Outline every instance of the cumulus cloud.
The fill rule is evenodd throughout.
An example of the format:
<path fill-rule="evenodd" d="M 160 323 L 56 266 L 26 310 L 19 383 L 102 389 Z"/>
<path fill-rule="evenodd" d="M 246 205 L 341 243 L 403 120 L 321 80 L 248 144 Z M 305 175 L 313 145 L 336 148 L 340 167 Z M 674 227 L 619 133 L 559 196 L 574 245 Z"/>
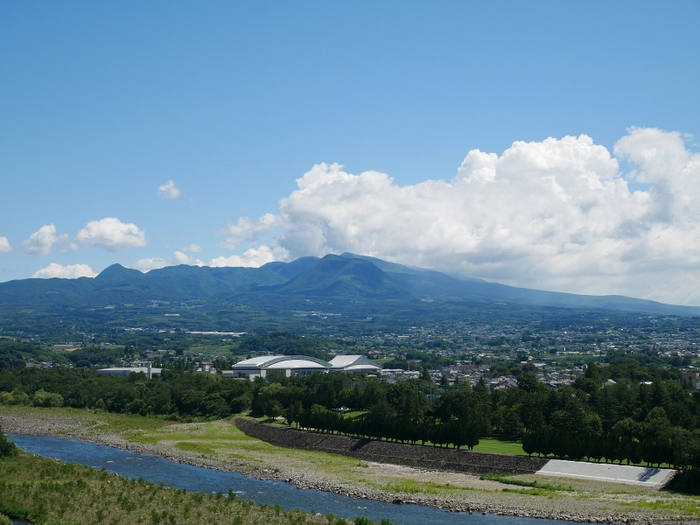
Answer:
<path fill-rule="evenodd" d="M 5 237 L 0 237 L 0 253 L 9 253 L 13 251 L 8 239 Z"/>
<path fill-rule="evenodd" d="M 700 268 L 700 155 L 689 150 L 678 132 L 633 128 L 615 145 L 614 154 L 585 135 L 549 138 L 540 142 L 516 142 L 501 154 L 470 150 L 452 180 L 429 180 L 413 185 L 399 185 L 387 174 L 371 171 L 352 175 L 337 164 L 318 164 L 296 181 L 298 188 L 280 202 L 279 217 L 243 218 L 227 229 L 229 246 L 253 237 L 269 223 L 282 229 L 267 253 L 283 260 L 348 251 L 465 276 L 473 276 L 525 287 L 595 294 L 622 294 L 676 303 L 700 304 L 700 279 L 695 278 Z M 621 170 L 619 159 L 635 167 L 629 174 Z"/>
<path fill-rule="evenodd" d="M 182 264 L 198 266 L 203 266 L 206 264 L 200 260 L 193 256 L 189 256 L 185 251 L 175 251 L 173 258 L 173 264 Z"/>
<path fill-rule="evenodd" d="M 151 270 L 164 268 L 164 267 L 173 265 L 169 261 L 163 258 L 157 257 L 151 258 L 144 258 L 137 261 L 135 265 L 135 268 L 143 272 L 147 272 Z"/>
<path fill-rule="evenodd" d="M 46 255 L 51 253 L 54 244 L 64 240 L 67 238 L 67 234 L 56 235 L 56 229 L 55 225 L 51 224 L 42 226 L 39 230 L 30 235 L 30 237 L 22 243 L 26 252 L 31 255 Z"/>
<path fill-rule="evenodd" d="M 263 245 L 257 249 L 251 248 L 247 250 L 241 255 L 234 255 L 227 257 L 221 256 L 213 259 L 208 265 L 212 267 L 252 267 L 257 268 L 276 259 L 272 250 L 268 247 Z"/>
<path fill-rule="evenodd" d="M 182 248 L 180 251 L 185 252 L 197 253 L 201 253 L 202 251 L 202 247 L 197 244 L 194 244 L 194 243 Z"/>
<path fill-rule="evenodd" d="M 158 189 L 157 194 L 159 198 L 169 200 L 174 200 L 180 197 L 182 191 L 176 187 L 174 180 L 172 179 L 161 185 Z"/>
<path fill-rule="evenodd" d="M 222 247 L 229 249 L 234 249 L 240 244 L 244 242 L 254 242 L 258 240 L 276 226 L 278 218 L 275 215 L 268 213 L 255 220 L 245 217 L 240 217 L 236 224 L 229 224 L 222 233 L 226 236 L 226 240 L 222 243 Z"/>
<path fill-rule="evenodd" d="M 201 248 L 197 245 L 190 245 L 190 246 L 177 251 L 176 251 L 171 259 L 167 259 L 159 257 L 141 259 L 134 265 L 137 269 L 143 272 L 147 272 L 151 270 L 163 268 L 169 266 L 173 266 L 182 264 L 196 266 L 205 266 L 204 262 L 192 256 L 187 255 L 186 251 L 201 251 Z M 193 250 L 192 247 L 198 248 L 198 250 Z"/>
<path fill-rule="evenodd" d="M 78 233 L 75 239 L 75 245 L 96 246 L 101 246 L 111 252 L 125 248 L 141 247 L 146 245 L 145 232 L 132 223 L 123 223 L 117 218 L 110 217 L 95 221 L 91 221 L 82 229 Z"/>
<path fill-rule="evenodd" d="M 49 266 L 38 271 L 32 276 L 35 278 L 63 278 L 72 279 L 82 277 L 95 277 L 97 274 L 86 264 L 65 265 L 65 266 L 55 263 L 51 263 Z"/>

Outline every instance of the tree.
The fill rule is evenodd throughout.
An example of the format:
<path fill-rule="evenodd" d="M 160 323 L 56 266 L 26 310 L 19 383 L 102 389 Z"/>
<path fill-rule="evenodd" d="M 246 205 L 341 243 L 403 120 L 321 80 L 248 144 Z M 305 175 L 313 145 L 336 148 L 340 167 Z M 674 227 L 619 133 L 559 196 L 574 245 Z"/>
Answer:
<path fill-rule="evenodd" d="M 397 383 L 390 388 L 387 394 L 387 401 L 396 412 L 399 417 L 407 418 L 413 420 L 418 420 L 422 418 L 427 408 L 427 400 L 424 394 L 415 388 L 412 382 L 408 381 L 403 381 Z"/>
<path fill-rule="evenodd" d="M 538 383 L 536 378 L 534 374 L 530 373 L 522 373 L 517 377 L 518 388 L 530 393 L 536 392 Z"/>
<path fill-rule="evenodd" d="M 371 378 L 367 380 L 357 399 L 358 408 L 363 408 L 368 409 L 386 398 L 386 391 L 378 379 Z"/>
<path fill-rule="evenodd" d="M 290 426 L 296 422 L 298 427 L 300 417 L 303 411 L 302 403 L 297 399 L 296 401 L 288 406 L 283 412 L 283 414 L 287 422 Z"/>
<path fill-rule="evenodd" d="M 602 382 L 601 376 L 598 368 L 593 361 L 589 361 L 586 368 L 584 375 L 585 378 L 590 379 L 599 384 Z"/>
<path fill-rule="evenodd" d="M 19 451 L 16 446 L 13 442 L 8 440 L 0 427 L 0 458 L 5 457 L 12 457 L 17 455 Z"/>
<path fill-rule="evenodd" d="M 672 463 L 674 459 L 673 455 L 672 436 L 672 428 L 665 411 L 662 407 L 655 407 L 649 412 L 642 425 L 642 459 L 650 464 Z"/>
<path fill-rule="evenodd" d="M 32 403 L 34 406 L 43 407 L 58 407 L 63 406 L 64 399 L 61 395 L 47 392 L 42 389 L 35 391 Z"/>
<path fill-rule="evenodd" d="M 627 463 L 637 463 L 642 460 L 639 455 L 639 440 L 643 432 L 642 425 L 631 418 L 626 418 L 617 422 L 613 427 L 610 433 L 605 457 L 612 460 L 617 459 L 622 463 L 622 459 L 627 459 Z"/>

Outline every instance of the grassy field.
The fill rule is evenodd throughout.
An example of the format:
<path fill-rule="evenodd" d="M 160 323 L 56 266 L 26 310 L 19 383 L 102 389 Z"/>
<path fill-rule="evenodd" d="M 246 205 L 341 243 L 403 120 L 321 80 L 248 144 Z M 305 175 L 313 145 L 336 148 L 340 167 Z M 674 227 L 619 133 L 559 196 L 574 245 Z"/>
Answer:
<path fill-rule="evenodd" d="M 173 489 L 140 480 L 135 480 L 80 466 L 23 454 L 18 457 L 0 461 L 0 512 L 13 518 L 54 525 L 130 525 L 134 524 L 169 525 L 217 524 L 236 525 L 250 524 L 261 525 L 347 525 L 348 521 L 329 515 L 324 517 L 303 513 L 297 510 L 283 510 L 277 506 L 261 506 L 235 498 L 235 493 L 202 494 Z"/>
<path fill-rule="evenodd" d="M 516 455 L 528 455 L 523 451 L 521 443 L 509 441 L 504 441 L 492 438 L 484 438 L 480 440 L 480 443 L 473 450 L 479 452 L 498 453 Z"/>

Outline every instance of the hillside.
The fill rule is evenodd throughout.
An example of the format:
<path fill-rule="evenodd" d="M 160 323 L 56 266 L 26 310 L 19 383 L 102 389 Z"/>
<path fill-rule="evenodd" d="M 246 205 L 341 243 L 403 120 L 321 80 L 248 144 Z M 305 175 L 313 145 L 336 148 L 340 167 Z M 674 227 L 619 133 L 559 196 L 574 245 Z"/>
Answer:
<path fill-rule="evenodd" d="M 334 315 L 334 321 L 353 331 L 366 331 L 368 322 L 387 327 L 460 320 L 467 317 L 488 322 L 499 319 L 504 322 L 515 319 L 551 319 L 594 312 L 599 316 L 607 313 L 700 316 L 700 308 L 669 305 L 619 296 L 586 296 L 518 288 L 476 279 L 461 279 L 438 272 L 345 253 L 318 258 L 306 257 L 289 263 L 273 262 L 258 268 L 216 268 L 179 265 L 144 273 L 115 264 L 107 268 L 94 279 L 27 279 L 0 283 L 0 326 L 10 330 L 65 330 L 64 319 L 70 319 L 73 330 L 92 331 L 95 326 L 110 327 L 146 326 L 198 330 L 307 330 L 318 311 Z"/>

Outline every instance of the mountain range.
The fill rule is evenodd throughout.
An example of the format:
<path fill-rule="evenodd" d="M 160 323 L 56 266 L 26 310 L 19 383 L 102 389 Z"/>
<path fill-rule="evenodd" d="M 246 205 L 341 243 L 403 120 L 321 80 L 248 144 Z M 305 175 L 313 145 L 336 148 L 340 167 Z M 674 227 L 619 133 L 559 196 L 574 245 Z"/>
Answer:
<path fill-rule="evenodd" d="M 266 302 L 277 297 L 302 299 L 309 298 L 372 303 L 388 300 L 414 302 L 469 301 L 591 310 L 691 316 L 700 315 L 700 307 L 678 306 L 620 296 L 590 296 L 519 288 L 477 279 L 461 279 L 439 272 L 392 263 L 375 258 L 346 253 L 339 255 L 328 255 L 322 258 L 304 257 L 288 263 L 272 262 L 258 268 L 218 268 L 181 265 L 168 267 L 144 273 L 115 264 L 107 268 L 94 278 L 64 279 L 26 279 L 0 283 L 0 306 L 21 308 L 42 308 L 137 303 L 149 301 L 233 300 L 237 297 L 256 298 Z"/>

